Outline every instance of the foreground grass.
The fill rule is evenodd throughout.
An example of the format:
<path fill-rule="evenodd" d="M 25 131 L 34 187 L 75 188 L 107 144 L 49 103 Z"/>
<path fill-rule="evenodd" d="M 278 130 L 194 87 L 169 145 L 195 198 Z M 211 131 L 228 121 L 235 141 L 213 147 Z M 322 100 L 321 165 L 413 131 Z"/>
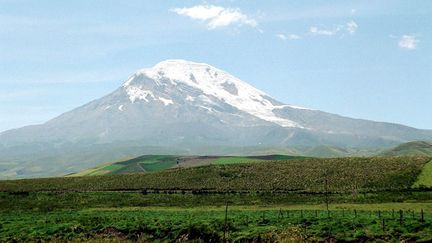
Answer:
<path fill-rule="evenodd" d="M 77 211 L 56 211 L 47 213 L 27 211 L 18 213 L 12 212 L 6 212 L 0 213 L 0 241 L 17 240 L 21 241 L 54 240 L 63 241 L 72 240 L 105 239 L 153 241 L 195 240 L 209 242 L 223 241 L 225 231 L 226 239 L 230 241 L 274 240 L 312 241 L 321 240 L 333 237 L 341 240 L 380 239 L 388 241 L 393 240 L 432 240 L 432 215 L 426 213 L 422 222 L 420 212 L 405 212 L 404 219 L 400 221 L 399 215 L 389 211 L 374 212 L 370 211 L 322 210 L 296 210 L 292 208 L 270 208 L 238 207 L 228 208 L 227 221 L 225 221 L 225 207 L 203 207 L 185 210 L 177 208 L 131 208 L 89 209 Z"/>
<path fill-rule="evenodd" d="M 151 194 L 136 192 L 35 192 L 27 193 L 0 193 L 0 241 L 103 241 L 157 241 L 194 240 L 206 242 L 223 241 L 225 225 L 225 206 L 228 202 L 227 241 L 316 241 L 334 237 L 339 240 L 382 240 L 389 241 L 412 240 L 432 240 L 432 192 L 390 192 L 366 193 L 357 195 L 347 194 L 328 194 L 330 212 L 326 212 L 326 195 L 293 193 L 286 194 L 274 193 L 195 194 L 189 193 L 165 194 L 167 193 Z M 400 221 L 400 210 L 403 210 L 403 222 Z M 423 211 L 425 221 L 421 221 L 421 211 Z"/>
<path fill-rule="evenodd" d="M 0 181 L 0 241 L 55 241 L 59 242 L 70 241 L 140 241 L 144 242 L 165 241 L 193 241 L 204 242 L 233 241 L 289 241 L 293 242 L 329 240 L 333 238 L 348 241 L 432 241 L 432 192 L 426 188 L 412 189 L 418 175 L 428 170 L 430 158 L 422 157 L 401 158 L 364 158 L 312 159 L 212 166 L 172 170 L 154 173 L 88 177 L 39 179 L 8 181 Z M 225 207 L 228 203 L 227 221 L 225 219 Z M 328 206 L 323 202 L 329 202 L 329 211 L 325 210 Z"/>

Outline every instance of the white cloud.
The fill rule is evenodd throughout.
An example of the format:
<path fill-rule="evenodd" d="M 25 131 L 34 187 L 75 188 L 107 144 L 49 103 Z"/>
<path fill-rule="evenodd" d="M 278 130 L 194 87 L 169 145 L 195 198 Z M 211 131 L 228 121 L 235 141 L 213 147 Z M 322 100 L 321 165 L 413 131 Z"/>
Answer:
<path fill-rule="evenodd" d="M 277 34 L 276 36 L 280 39 L 285 41 L 286 39 L 287 41 L 287 36 L 283 34 Z"/>
<path fill-rule="evenodd" d="M 358 28 L 358 24 L 352 20 L 342 25 L 338 25 L 330 29 L 325 27 L 321 28 L 316 26 L 311 26 L 309 30 L 310 33 L 314 35 L 334 36 L 335 35 L 339 33 L 343 34 L 344 33 L 348 32 L 350 34 L 354 34 Z"/>
<path fill-rule="evenodd" d="M 399 41 L 398 44 L 400 48 L 402 48 L 412 50 L 416 49 L 417 45 L 417 44 L 419 41 L 415 36 L 411 35 L 403 35 Z"/>
<path fill-rule="evenodd" d="M 299 35 L 293 34 L 288 35 L 288 36 L 284 34 L 278 34 L 275 36 L 284 41 L 289 40 L 297 40 L 302 38 Z"/>
<path fill-rule="evenodd" d="M 352 20 L 350 22 L 346 23 L 346 30 L 349 32 L 347 33 L 353 34 L 355 33 L 358 27 L 357 23 Z"/>
<path fill-rule="evenodd" d="M 199 20 L 205 22 L 208 28 L 212 30 L 213 29 L 221 27 L 224 27 L 235 24 L 240 25 L 247 25 L 253 27 L 257 27 L 258 23 L 252 18 L 244 14 L 237 8 L 226 8 L 218 6 L 210 5 L 198 5 L 188 8 L 176 8 L 171 10 L 179 15 L 186 16 L 190 18 L 195 20 Z"/>
<path fill-rule="evenodd" d="M 288 39 L 293 40 L 297 40 L 302 38 L 298 35 L 294 34 L 290 34 L 288 37 Z"/>
<path fill-rule="evenodd" d="M 339 32 L 341 28 L 339 26 L 335 28 L 331 29 L 321 29 L 315 26 L 311 26 L 309 30 L 310 33 L 314 35 L 319 35 L 332 36 Z"/>

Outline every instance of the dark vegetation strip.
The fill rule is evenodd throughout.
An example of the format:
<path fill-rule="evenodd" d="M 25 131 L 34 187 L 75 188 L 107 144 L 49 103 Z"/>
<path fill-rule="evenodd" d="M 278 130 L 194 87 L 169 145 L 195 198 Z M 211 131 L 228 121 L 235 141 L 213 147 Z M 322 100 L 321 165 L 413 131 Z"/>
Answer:
<path fill-rule="evenodd" d="M 8 192 L 19 191 L 29 192 L 36 191 L 110 191 L 133 190 L 196 191 L 237 192 L 241 191 L 312 192 L 347 192 L 356 193 L 370 191 L 378 191 L 389 190 L 393 191 L 410 189 L 423 167 L 431 159 L 427 157 L 407 157 L 387 158 L 376 157 L 372 158 L 358 158 L 310 159 L 279 161 L 264 163 L 218 165 L 189 168 L 182 168 L 153 173 L 112 175 L 88 177 L 49 178 L 0 181 L 0 191 Z"/>
<path fill-rule="evenodd" d="M 268 192 L 254 193 L 205 194 L 193 194 L 189 193 L 181 194 L 171 194 L 165 193 L 153 194 L 149 194 L 137 192 L 27 192 L 23 193 L 11 192 L 6 193 L 4 192 L 0 194 L 0 213 L 4 212 L 21 211 L 38 211 L 49 212 L 57 210 L 70 210 L 68 209 L 80 210 L 90 208 L 111 208 L 134 207 L 185 207 L 183 208 L 214 206 L 224 206 L 227 202 L 231 205 L 244 206 L 261 206 L 265 207 L 283 205 L 323 205 L 327 200 L 331 204 L 342 204 L 346 203 L 363 204 L 376 203 L 413 202 L 421 202 L 428 203 L 432 202 L 432 192 L 380 192 L 353 194 L 349 193 L 341 194 L 314 194 L 292 193 L 281 194 Z"/>

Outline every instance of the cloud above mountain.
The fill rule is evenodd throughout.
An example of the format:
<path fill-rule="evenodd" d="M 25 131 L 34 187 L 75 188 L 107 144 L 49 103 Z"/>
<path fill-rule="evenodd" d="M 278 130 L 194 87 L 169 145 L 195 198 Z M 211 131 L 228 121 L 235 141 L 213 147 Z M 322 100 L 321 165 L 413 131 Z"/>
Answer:
<path fill-rule="evenodd" d="M 346 31 L 351 34 L 354 34 L 356 31 L 358 27 L 357 23 L 351 20 L 350 22 L 346 23 Z"/>
<path fill-rule="evenodd" d="M 309 29 L 309 33 L 313 35 L 332 36 L 343 33 L 353 34 L 357 31 L 358 25 L 355 21 L 352 20 L 342 25 L 338 25 L 334 26 L 331 28 L 325 27 L 311 26 Z"/>
<path fill-rule="evenodd" d="M 186 16 L 192 19 L 204 22 L 210 30 L 222 27 L 226 27 L 232 25 L 245 25 L 255 27 L 258 25 L 257 21 L 249 16 L 241 12 L 240 8 L 225 8 L 220 6 L 210 5 L 196 5 L 196 6 L 172 9 L 171 11 L 177 14 L 182 16 Z"/>
<path fill-rule="evenodd" d="M 413 50 L 417 48 L 417 45 L 419 41 L 415 36 L 411 35 L 403 35 L 399 41 L 398 43 L 399 47 L 404 49 Z"/>
<path fill-rule="evenodd" d="M 279 38 L 279 39 L 284 41 L 289 40 L 297 40 L 301 39 L 301 36 L 294 34 L 284 35 L 286 34 L 276 34 L 276 37 Z"/>

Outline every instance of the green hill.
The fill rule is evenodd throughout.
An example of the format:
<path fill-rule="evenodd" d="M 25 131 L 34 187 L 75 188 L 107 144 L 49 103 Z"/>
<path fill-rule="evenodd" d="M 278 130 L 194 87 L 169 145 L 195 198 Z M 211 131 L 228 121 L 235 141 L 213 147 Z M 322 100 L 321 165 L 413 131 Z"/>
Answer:
<path fill-rule="evenodd" d="M 320 146 L 313 147 L 304 151 L 304 153 L 310 156 L 315 157 L 348 157 L 351 153 L 352 152 L 347 149 L 329 145 L 322 145 Z"/>
<path fill-rule="evenodd" d="M 108 175 L 132 173 L 155 172 L 171 168 L 183 168 L 207 165 L 220 165 L 227 164 L 250 163 L 277 160 L 301 159 L 306 157 L 297 156 L 279 155 L 251 156 L 184 156 L 162 155 L 146 155 L 128 160 L 107 164 L 106 164 L 93 168 L 74 174 L 68 175 L 69 176 L 87 176 Z"/>
<path fill-rule="evenodd" d="M 275 191 L 320 192 L 324 191 L 326 180 L 329 191 L 340 192 L 349 192 L 409 189 L 415 182 L 425 164 L 430 161 L 430 157 L 376 157 L 372 158 L 358 158 L 310 159 L 275 161 L 264 163 L 246 163 L 204 166 L 189 168 L 176 168 L 153 173 L 123 174 L 99 176 L 53 178 L 6 181 L 0 181 L 0 191 L 107 191 L 130 190 L 159 190 L 172 191 L 186 190 L 191 191 L 196 190 L 215 191 L 219 192 L 224 191 Z"/>
<path fill-rule="evenodd" d="M 432 188 L 432 160 L 426 164 L 423 168 L 421 173 L 418 177 L 413 187 L 425 187 Z"/>
<path fill-rule="evenodd" d="M 393 148 L 382 153 L 381 155 L 386 156 L 432 156 L 432 143 L 423 141 L 413 141 L 415 142 L 410 142 L 401 144 Z"/>

